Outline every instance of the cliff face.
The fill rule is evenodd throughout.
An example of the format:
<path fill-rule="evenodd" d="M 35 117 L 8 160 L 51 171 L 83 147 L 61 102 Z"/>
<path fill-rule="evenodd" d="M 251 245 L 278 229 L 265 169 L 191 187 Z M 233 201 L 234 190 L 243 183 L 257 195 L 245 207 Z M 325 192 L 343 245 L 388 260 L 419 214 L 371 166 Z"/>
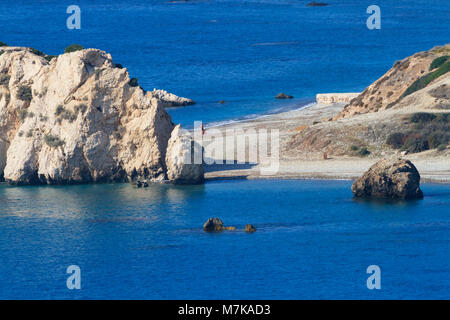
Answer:
<path fill-rule="evenodd" d="M 450 44 L 440 47 L 436 47 L 428 51 L 420 52 L 395 63 L 393 67 L 383 76 L 372 84 L 362 93 L 350 101 L 350 102 L 335 119 L 350 117 L 354 115 L 380 111 L 392 108 L 398 104 L 403 98 L 404 93 L 415 81 L 431 72 L 430 65 L 434 59 L 450 54 Z"/>
<path fill-rule="evenodd" d="M 163 107 L 163 102 L 151 93 L 143 90 L 131 82 L 127 70 L 114 64 L 110 55 L 97 49 L 88 49 L 61 55 L 48 61 L 28 48 L 2 47 L 3 53 L 0 57 L 0 173 L 6 181 L 16 184 L 54 184 L 117 181 L 161 181 L 167 179 L 166 150 L 174 125 Z"/>

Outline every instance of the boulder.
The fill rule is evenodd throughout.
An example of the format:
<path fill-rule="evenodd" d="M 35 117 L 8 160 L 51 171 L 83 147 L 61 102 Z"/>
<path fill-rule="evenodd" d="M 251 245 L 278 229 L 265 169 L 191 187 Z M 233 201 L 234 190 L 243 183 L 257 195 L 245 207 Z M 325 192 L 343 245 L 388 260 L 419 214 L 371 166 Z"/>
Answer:
<path fill-rule="evenodd" d="M 352 184 L 352 191 L 355 197 L 393 198 L 394 199 L 412 199 L 423 198 L 423 194 L 420 188 L 420 175 L 417 169 L 409 160 L 399 158 L 397 159 L 381 159 Z"/>
<path fill-rule="evenodd" d="M 194 142 L 188 131 L 182 129 L 180 125 L 177 125 L 172 132 L 168 144 L 166 156 L 167 176 L 169 180 L 176 184 L 199 184 L 204 182 L 204 171 L 202 161 L 202 150 L 201 146 Z M 197 158 L 195 155 L 196 151 L 198 153 Z"/>
<path fill-rule="evenodd" d="M 207 232 L 219 232 L 224 230 L 224 228 L 222 220 L 219 218 L 210 218 L 204 223 L 203 228 L 203 230 Z"/>

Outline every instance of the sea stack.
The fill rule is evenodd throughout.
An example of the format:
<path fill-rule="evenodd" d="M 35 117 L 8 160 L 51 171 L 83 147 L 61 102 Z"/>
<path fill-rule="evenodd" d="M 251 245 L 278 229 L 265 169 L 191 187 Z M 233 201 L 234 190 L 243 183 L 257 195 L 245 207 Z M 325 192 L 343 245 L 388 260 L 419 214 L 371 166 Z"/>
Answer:
<path fill-rule="evenodd" d="M 399 158 L 397 159 L 381 159 L 376 163 L 361 177 L 354 182 L 352 186 L 352 191 L 355 197 L 392 198 L 390 199 L 418 199 L 423 198 L 423 194 L 420 188 L 420 175 L 418 171 L 411 161 Z"/>
<path fill-rule="evenodd" d="M 115 64 L 110 54 L 97 49 L 80 50 L 56 56 L 49 56 L 31 48 L 19 47 L 2 47 L 0 58 L 0 141 L 0 175 L 11 184 L 23 185 L 38 184 L 66 184 L 104 182 L 131 182 L 144 187 L 151 182 L 170 181 L 180 183 L 198 183 L 203 181 L 202 164 L 189 166 L 189 171 L 199 174 L 191 180 L 192 175 L 185 173 L 184 166 L 180 163 L 184 158 L 171 159 L 172 151 L 167 158 L 168 142 L 172 135 L 171 145 L 176 145 L 181 136 L 172 133 L 175 126 L 164 107 L 168 102 L 184 104 L 186 100 L 162 91 L 147 92 L 137 85 L 137 80 L 131 81 L 127 69 Z M 172 179 L 167 176 L 167 169 L 174 171 L 173 162 L 183 171 Z"/>

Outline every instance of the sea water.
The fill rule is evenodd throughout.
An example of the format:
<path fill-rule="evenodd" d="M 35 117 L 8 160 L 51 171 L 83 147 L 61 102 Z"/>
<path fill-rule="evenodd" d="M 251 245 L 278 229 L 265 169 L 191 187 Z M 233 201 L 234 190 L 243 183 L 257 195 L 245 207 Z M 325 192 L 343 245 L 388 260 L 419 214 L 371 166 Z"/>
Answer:
<path fill-rule="evenodd" d="M 343 298 L 449 298 L 450 278 L 450 185 L 423 184 L 425 199 L 411 202 L 368 202 L 353 200 L 349 181 L 270 180 L 254 181 L 209 181 L 203 186 L 183 186 L 153 185 L 146 189 L 137 189 L 127 184 L 22 187 L 0 186 L 0 298 L 53 298 L 72 299 L 91 298 L 248 299 Z M 68 30 L 66 9 L 72 2 L 51 0 L 42 1 L 5 0 L 0 2 L 0 40 L 12 45 L 30 46 L 50 54 L 61 54 L 69 44 L 76 43 L 110 52 L 115 62 L 124 65 L 144 89 L 160 88 L 198 101 L 195 106 L 169 110 L 174 121 L 188 128 L 197 119 L 211 125 L 299 107 L 313 101 L 316 93 L 361 91 L 390 68 L 396 60 L 437 45 L 448 43 L 450 1 L 410 0 L 376 1 L 381 9 L 381 30 L 368 30 L 366 8 L 374 1 L 329 1 L 329 7 L 311 8 L 304 6 L 309 1 L 259 0 L 193 1 L 178 3 L 163 1 L 76 1 L 81 10 L 81 30 Z M 238 227 L 237 232 L 205 234 L 200 227 L 211 216 L 221 217 L 225 224 Z M 69 265 L 79 266 L 81 271 L 81 290 L 69 290 L 66 285 Z M 366 284 L 370 264 L 381 268 L 381 290 L 369 290 Z M 292 101 L 274 101 L 278 92 L 295 95 Z M 252 235 L 241 230 L 249 222 L 258 229 Z"/>
<path fill-rule="evenodd" d="M 198 101 L 195 106 L 169 110 L 174 121 L 190 128 L 196 120 L 209 124 L 255 116 L 277 110 L 298 107 L 314 100 L 315 94 L 327 92 L 359 92 L 380 77 L 399 59 L 449 42 L 449 22 L 450 2 L 445 0 L 382 0 L 375 3 L 371 0 L 330 0 L 328 7 L 307 7 L 307 0 L 228 0 L 173 2 L 162 0 L 98 0 L 94 1 L 80 0 L 75 2 L 54 0 L 39 1 L 3 0 L 0 4 L 0 40 L 11 45 L 30 46 L 49 54 L 61 54 L 69 44 L 78 43 L 86 47 L 102 49 L 112 54 L 114 61 L 128 68 L 131 77 L 139 78 L 139 83 L 145 90 L 163 89 Z M 67 30 L 67 7 L 75 3 L 81 8 L 81 30 Z M 368 30 L 366 23 L 368 6 L 376 4 L 381 8 L 381 30 Z M 293 101 L 276 101 L 273 97 L 281 91 L 297 98 Z M 218 104 L 219 100 L 225 100 L 226 104 Z"/>
<path fill-rule="evenodd" d="M 20 187 L 0 186 L 0 298 L 49 299 L 115 298 L 158 299 L 289 299 L 330 298 L 346 299 L 363 298 L 435 299 L 450 298 L 450 185 L 423 184 L 424 199 L 410 202 L 358 201 L 352 197 L 350 181 L 296 180 L 236 180 L 210 182 L 200 186 L 151 185 L 148 189 L 139 189 L 128 184 Z M 211 216 L 220 217 L 226 226 L 236 226 L 237 230 L 213 234 L 202 232 L 202 224 Z M 81 290 L 69 290 L 65 284 L 69 275 L 65 272 L 70 265 L 79 266 L 81 271 Z M 375 264 L 381 269 L 381 289 L 368 290 L 367 285 L 367 267 Z M 242 230 L 248 222 L 256 227 L 256 233 L 248 234 Z"/>

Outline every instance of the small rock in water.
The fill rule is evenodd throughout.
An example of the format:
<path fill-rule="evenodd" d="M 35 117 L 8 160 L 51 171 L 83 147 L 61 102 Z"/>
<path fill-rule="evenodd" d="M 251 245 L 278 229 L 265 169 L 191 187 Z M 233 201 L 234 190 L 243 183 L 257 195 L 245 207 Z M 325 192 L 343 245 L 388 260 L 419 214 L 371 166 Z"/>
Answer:
<path fill-rule="evenodd" d="M 225 100 L 221 100 L 217 103 L 221 104 L 225 104 L 226 103 Z"/>
<path fill-rule="evenodd" d="M 245 232 L 251 233 L 256 231 L 256 229 L 253 225 L 249 224 L 248 223 L 245 227 Z"/>
<path fill-rule="evenodd" d="M 209 218 L 205 223 L 203 226 L 204 231 L 211 232 L 215 232 L 222 231 L 224 227 L 223 224 L 222 220 L 219 218 Z"/>
<path fill-rule="evenodd" d="M 311 7 L 315 7 L 328 6 L 328 4 L 326 3 L 320 2 L 316 2 L 314 1 L 307 4 L 307 6 Z"/>
<path fill-rule="evenodd" d="M 351 189 L 356 197 L 392 198 L 395 199 L 412 199 L 423 198 L 423 194 L 420 188 L 420 175 L 418 171 L 411 161 L 403 159 L 381 159 L 359 178 L 354 182 Z"/>
<path fill-rule="evenodd" d="M 213 217 L 208 219 L 203 226 L 203 230 L 207 232 L 220 232 L 224 230 L 234 231 L 236 228 L 232 226 L 228 227 L 225 227 L 221 219 Z"/>
<path fill-rule="evenodd" d="M 274 98 L 279 99 L 292 99 L 293 97 L 293 96 L 282 93 L 280 93 Z"/>

